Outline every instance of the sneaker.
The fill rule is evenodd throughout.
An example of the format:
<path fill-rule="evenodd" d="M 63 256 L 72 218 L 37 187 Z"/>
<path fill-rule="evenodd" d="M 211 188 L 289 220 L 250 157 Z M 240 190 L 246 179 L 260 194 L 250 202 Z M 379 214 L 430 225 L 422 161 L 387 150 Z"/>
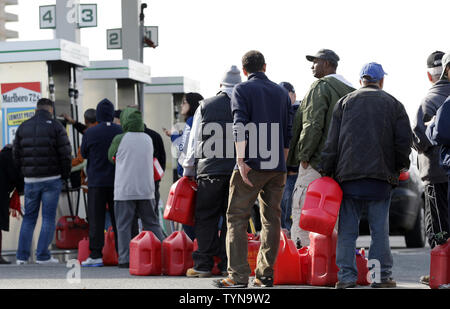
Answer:
<path fill-rule="evenodd" d="M 16 262 L 17 265 L 23 265 L 28 264 L 28 261 L 24 260 L 21 260 L 17 259 Z"/>
<path fill-rule="evenodd" d="M 248 284 L 249 283 L 238 283 L 229 277 L 228 277 L 224 279 L 215 280 L 213 281 L 213 285 L 218 288 L 247 288 Z"/>
<path fill-rule="evenodd" d="M 190 278 L 207 278 L 212 276 L 212 273 L 209 271 L 202 271 L 196 270 L 193 268 L 189 268 L 186 273 L 186 276 Z"/>
<path fill-rule="evenodd" d="M 419 280 L 419 282 L 425 285 L 428 285 L 429 287 L 430 276 L 428 275 L 423 275 L 425 276 L 421 276 Z"/>
<path fill-rule="evenodd" d="M 0 257 L 0 264 L 3 265 L 11 264 L 11 262 L 6 260 L 1 256 Z"/>
<path fill-rule="evenodd" d="M 253 286 L 256 287 L 273 287 L 273 278 L 271 277 L 255 277 L 253 281 Z"/>
<path fill-rule="evenodd" d="M 372 288 L 395 288 L 396 286 L 396 282 L 391 278 L 387 278 L 389 279 L 385 279 L 380 282 L 373 282 L 371 285 Z"/>
<path fill-rule="evenodd" d="M 93 259 L 90 257 L 89 257 L 84 261 L 82 263 L 82 267 L 100 267 L 104 266 L 102 258 Z"/>
<path fill-rule="evenodd" d="M 335 286 L 335 289 L 345 289 L 352 288 L 356 287 L 356 283 L 354 282 L 340 282 L 338 281 Z"/>
<path fill-rule="evenodd" d="M 36 264 L 42 264 L 40 265 L 47 264 L 59 264 L 59 260 L 52 257 L 49 259 L 44 261 L 36 260 Z"/>

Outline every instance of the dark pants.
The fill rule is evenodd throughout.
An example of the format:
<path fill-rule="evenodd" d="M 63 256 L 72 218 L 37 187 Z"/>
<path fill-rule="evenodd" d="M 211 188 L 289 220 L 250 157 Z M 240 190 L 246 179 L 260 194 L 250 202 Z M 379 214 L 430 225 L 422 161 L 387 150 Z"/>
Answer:
<path fill-rule="evenodd" d="M 450 233 L 449 227 L 448 208 L 448 183 L 437 183 L 439 184 L 427 185 L 425 189 L 429 195 L 431 194 L 432 186 L 434 186 L 434 191 L 436 199 L 435 201 L 429 200 L 425 205 L 426 230 L 429 244 L 431 248 L 435 248 L 436 244 L 432 237 L 433 235 L 443 231 Z"/>
<path fill-rule="evenodd" d="M 102 258 L 102 251 L 104 244 L 104 232 L 106 208 L 107 204 L 111 217 L 111 221 L 115 237 L 116 251 L 118 247 L 116 222 L 114 212 L 114 187 L 89 187 L 88 194 L 89 242 L 89 248 L 91 251 L 90 257 L 93 259 Z"/>
<path fill-rule="evenodd" d="M 194 264 L 194 268 L 199 271 L 211 271 L 214 265 L 213 256 L 219 257 L 222 260 L 218 266 L 221 271 L 226 271 L 227 267 L 227 260 L 225 242 L 227 230 L 227 226 L 224 219 L 219 233 L 219 222 L 221 218 L 225 219 L 227 210 L 230 176 L 211 176 L 198 179 L 198 189 L 196 198 L 195 213 L 195 233 L 198 243 L 198 250 L 193 253 Z"/>

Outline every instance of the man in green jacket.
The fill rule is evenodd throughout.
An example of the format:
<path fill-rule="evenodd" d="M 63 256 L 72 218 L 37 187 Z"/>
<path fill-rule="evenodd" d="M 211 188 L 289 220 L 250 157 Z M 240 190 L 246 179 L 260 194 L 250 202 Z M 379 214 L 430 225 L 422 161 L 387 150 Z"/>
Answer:
<path fill-rule="evenodd" d="M 306 56 L 307 60 L 313 63 L 311 67 L 314 77 L 319 78 L 311 86 L 305 97 L 301 106 L 295 116 L 293 127 L 293 137 L 290 146 L 289 155 L 287 165 L 299 166 L 299 171 L 294 191 L 292 209 L 292 221 L 291 238 L 295 241 L 300 241 L 302 246 L 309 245 L 309 232 L 300 229 L 299 224 L 301 209 L 303 205 L 307 188 L 311 182 L 321 177 L 318 171 L 318 165 L 320 161 L 320 155 L 326 141 L 335 103 L 342 97 L 355 90 L 350 83 L 340 75 L 336 74 L 339 58 L 337 54 L 333 51 L 328 49 L 322 49 L 314 56 Z"/>

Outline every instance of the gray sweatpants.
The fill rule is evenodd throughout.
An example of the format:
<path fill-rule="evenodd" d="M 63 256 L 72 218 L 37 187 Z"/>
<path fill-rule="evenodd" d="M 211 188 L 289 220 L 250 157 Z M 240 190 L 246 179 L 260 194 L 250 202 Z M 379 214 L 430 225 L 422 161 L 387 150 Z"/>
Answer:
<path fill-rule="evenodd" d="M 115 216 L 118 234 L 117 238 L 118 242 L 118 246 L 119 264 L 129 263 L 129 246 L 131 239 L 133 221 L 136 213 L 142 222 L 143 230 L 153 232 L 158 239 L 162 241 L 165 239 L 161 228 L 159 224 L 158 217 L 155 211 L 155 200 L 131 200 L 129 201 L 115 201 Z"/>

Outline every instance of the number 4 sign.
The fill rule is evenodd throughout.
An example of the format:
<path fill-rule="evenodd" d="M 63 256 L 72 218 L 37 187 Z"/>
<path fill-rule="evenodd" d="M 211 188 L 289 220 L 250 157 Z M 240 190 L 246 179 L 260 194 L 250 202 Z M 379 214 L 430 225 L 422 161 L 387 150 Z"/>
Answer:
<path fill-rule="evenodd" d="M 97 4 L 80 4 L 78 7 L 78 11 L 77 18 L 73 21 L 77 23 L 79 28 L 93 27 L 97 27 Z M 40 16 L 40 29 L 56 29 L 56 5 L 48 5 L 46 6 L 39 6 Z"/>

